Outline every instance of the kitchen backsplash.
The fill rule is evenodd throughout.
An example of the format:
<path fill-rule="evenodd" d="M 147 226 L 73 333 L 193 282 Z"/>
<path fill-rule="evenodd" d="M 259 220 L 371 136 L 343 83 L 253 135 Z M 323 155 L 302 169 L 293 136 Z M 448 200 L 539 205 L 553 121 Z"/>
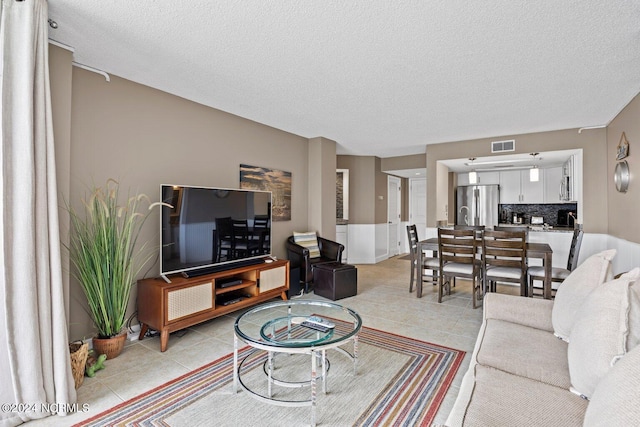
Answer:
<path fill-rule="evenodd" d="M 499 221 L 502 223 L 512 223 L 513 219 L 514 213 L 520 214 L 524 214 L 524 224 L 531 224 L 531 216 L 539 216 L 543 217 L 543 222 L 551 226 L 566 225 L 566 216 L 567 212 L 573 212 L 577 219 L 577 203 L 567 203 L 563 204 L 499 204 Z M 559 213 L 564 219 L 564 225 L 562 219 L 559 224 Z"/>

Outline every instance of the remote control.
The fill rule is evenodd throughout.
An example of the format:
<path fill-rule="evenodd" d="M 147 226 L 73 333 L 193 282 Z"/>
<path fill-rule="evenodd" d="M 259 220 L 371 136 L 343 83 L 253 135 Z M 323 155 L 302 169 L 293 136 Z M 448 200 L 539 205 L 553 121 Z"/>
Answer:
<path fill-rule="evenodd" d="M 334 328 L 335 326 L 334 324 L 324 319 L 317 316 L 311 316 L 306 319 L 307 323 L 311 323 L 330 328 Z"/>
<path fill-rule="evenodd" d="M 305 321 L 301 323 L 301 325 L 306 327 L 312 329 L 325 333 L 330 331 L 332 328 L 319 324 L 310 322 L 309 321 Z"/>

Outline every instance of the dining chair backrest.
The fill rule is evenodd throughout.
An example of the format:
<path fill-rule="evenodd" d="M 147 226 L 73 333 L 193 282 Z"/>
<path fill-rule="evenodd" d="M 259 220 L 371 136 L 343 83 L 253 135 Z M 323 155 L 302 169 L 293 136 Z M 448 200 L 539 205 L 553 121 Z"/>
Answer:
<path fill-rule="evenodd" d="M 438 228 L 438 246 L 441 270 L 446 263 L 472 264 L 476 265 L 476 255 L 478 251 L 478 247 L 477 230 L 473 229 L 464 229 L 460 230 L 452 229 Z"/>
<path fill-rule="evenodd" d="M 454 229 L 457 230 L 484 230 L 486 226 L 482 225 L 454 225 Z"/>
<path fill-rule="evenodd" d="M 523 276 L 526 277 L 526 231 L 509 231 L 493 230 L 491 231 L 485 231 L 482 241 L 482 255 L 485 266 L 498 267 L 517 268 L 521 269 Z"/>
<path fill-rule="evenodd" d="M 417 233 L 417 229 L 414 223 L 411 225 L 407 225 L 407 234 L 409 246 L 410 253 L 412 260 L 416 258 L 417 250 L 417 246 L 419 239 Z"/>
<path fill-rule="evenodd" d="M 577 267 L 582 238 L 583 238 L 583 233 L 582 226 L 574 230 L 571 244 L 568 259 L 567 266 L 567 270 L 572 271 Z"/>
<path fill-rule="evenodd" d="M 525 232 L 525 240 L 528 241 L 528 239 L 529 227 L 525 226 L 496 226 L 492 229 L 495 231 L 521 231 Z"/>
<path fill-rule="evenodd" d="M 457 230 L 475 230 L 476 232 L 476 237 L 481 239 L 482 233 L 485 229 L 485 225 L 454 225 L 454 229 Z"/>

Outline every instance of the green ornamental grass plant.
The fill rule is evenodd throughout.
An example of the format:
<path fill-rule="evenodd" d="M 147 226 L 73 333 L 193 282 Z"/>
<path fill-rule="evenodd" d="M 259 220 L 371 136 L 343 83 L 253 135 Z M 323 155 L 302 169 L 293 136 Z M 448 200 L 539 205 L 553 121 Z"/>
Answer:
<path fill-rule="evenodd" d="M 98 331 L 98 338 L 108 338 L 120 335 L 126 322 L 126 313 L 132 285 L 143 267 L 152 257 L 156 251 L 149 250 L 147 242 L 137 245 L 140 232 L 153 207 L 162 203 L 152 203 L 145 194 L 128 195 L 124 205 L 119 205 L 119 183 L 112 179 L 108 179 L 104 187 L 94 187 L 89 197 L 82 200 L 84 216 L 67 205 L 67 209 L 70 215 L 71 231 L 68 249 L 73 267 L 73 275 L 80 283 L 88 302 L 89 313 Z M 145 213 L 137 212 L 146 205 L 149 206 Z"/>

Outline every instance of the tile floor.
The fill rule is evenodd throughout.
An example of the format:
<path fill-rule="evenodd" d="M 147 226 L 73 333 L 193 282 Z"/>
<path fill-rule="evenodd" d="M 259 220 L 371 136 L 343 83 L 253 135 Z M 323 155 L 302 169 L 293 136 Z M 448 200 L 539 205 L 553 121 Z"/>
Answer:
<path fill-rule="evenodd" d="M 437 301 L 437 288 L 426 284 L 422 298 L 418 299 L 415 292 L 408 293 L 410 261 L 398 256 L 374 265 L 358 265 L 358 295 L 339 302 L 355 310 L 362 316 L 363 325 L 430 342 L 467 351 L 464 361 L 435 419 L 435 423 L 444 423 L 459 391 L 460 382 L 469 364 L 469 360 L 482 319 L 482 308 L 472 309 L 470 282 L 459 280 L 451 295 L 446 297 L 441 305 Z M 159 337 L 129 342 L 119 357 L 106 362 L 106 368 L 98 372 L 94 378 L 85 378 L 83 385 L 78 389 L 78 403 L 88 403 L 90 411 L 63 417 L 51 417 L 30 422 L 29 427 L 69 425 L 92 416 L 227 354 L 233 352 L 233 323 L 238 313 L 218 318 L 170 335 L 168 348 L 164 353 L 160 352 Z M 516 293 L 517 288 L 504 286 L 499 292 Z M 308 293 L 300 298 L 321 298 Z"/>

